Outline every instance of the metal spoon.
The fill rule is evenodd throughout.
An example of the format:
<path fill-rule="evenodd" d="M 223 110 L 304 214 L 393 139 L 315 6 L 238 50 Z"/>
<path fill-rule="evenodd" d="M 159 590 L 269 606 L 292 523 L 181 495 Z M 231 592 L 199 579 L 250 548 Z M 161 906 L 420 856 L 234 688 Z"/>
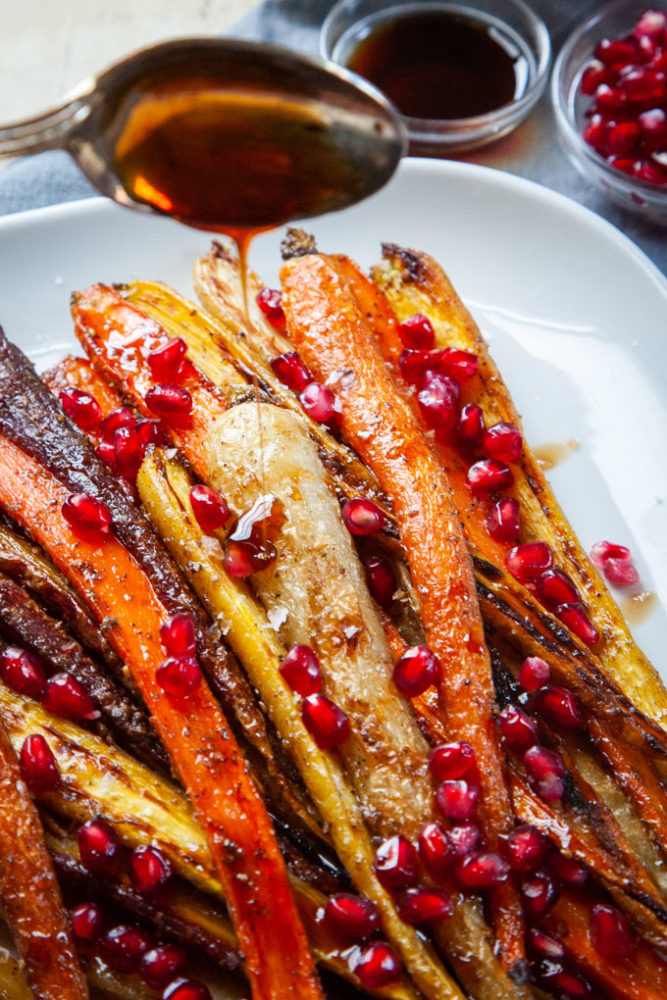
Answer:
<path fill-rule="evenodd" d="M 346 207 L 372 194 L 388 181 L 407 147 L 406 130 L 396 110 L 378 90 L 344 68 L 273 46 L 223 38 L 185 38 L 145 48 L 111 66 L 99 76 L 84 81 L 55 108 L 33 119 L 0 128 L 0 156 L 15 156 L 59 148 L 67 151 L 99 192 L 136 211 L 169 214 L 202 228 L 235 231 L 269 228 L 295 218 L 302 218 Z M 145 196 L 150 184 L 138 190 L 122 173 L 119 152 L 138 121 L 145 121 L 146 103 L 200 91 L 216 101 L 235 103 L 237 117 L 252 116 L 259 101 L 263 114 L 251 131 L 260 154 L 244 159 L 244 178 L 257 192 L 266 176 L 267 147 L 261 145 L 263 128 L 269 123 L 271 151 L 279 153 L 290 132 L 292 171 L 304 178 L 336 161 L 337 184 L 322 184 L 319 199 L 314 199 L 302 181 L 291 183 L 291 204 L 264 204 L 258 212 L 251 198 L 225 198 L 225 191 L 217 184 L 215 213 L 187 216 L 179 205 L 177 189 L 175 198 Z M 194 161 L 186 180 L 196 186 L 198 178 Z M 218 151 L 226 136 L 213 135 Z M 294 144 L 293 122 L 297 121 L 298 143 Z M 322 156 L 322 139 L 326 140 L 326 157 Z M 279 124 L 269 121 L 274 114 L 279 117 Z M 184 179 L 174 177 L 172 187 Z M 179 117 L 177 127 L 188 121 Z M 240 141 L 235 133 L 230 142 Z"/>

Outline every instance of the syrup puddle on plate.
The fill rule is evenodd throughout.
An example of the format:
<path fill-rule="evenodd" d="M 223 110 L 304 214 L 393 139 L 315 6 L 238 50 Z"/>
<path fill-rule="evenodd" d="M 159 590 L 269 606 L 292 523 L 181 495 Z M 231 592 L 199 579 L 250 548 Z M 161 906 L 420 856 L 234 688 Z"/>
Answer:
<path fill-rule="evenodd" d="M 642 591 L 619 600 L 619 606 L 625 619 L 629 625 L 636 625 L 644 623 L 655 609 L 657 603 L 655 593 L 648 591 Z"/>
<path fill-rule="evenodd" d="M 539 466 L 543 471 L 547 471 L 562 463 L 575 451 L 579 449 L 581 443 L 576 439 L 571 439 L 566 442 L 554 442 L 548 443 L 532 448 Z"/>

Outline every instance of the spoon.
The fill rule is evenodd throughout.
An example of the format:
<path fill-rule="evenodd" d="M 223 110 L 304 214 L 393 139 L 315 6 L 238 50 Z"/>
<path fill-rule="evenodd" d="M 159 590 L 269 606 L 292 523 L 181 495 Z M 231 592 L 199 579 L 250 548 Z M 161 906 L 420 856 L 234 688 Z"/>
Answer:
<path fill-rule="evenodd" d="M 377 89 L 344 68 L 273 46 L 223 38 L 185 38 L 147 47 L 111 66 L 99 76 L 84 81 L 55 108 L 33 119 L 0 128 L 0 157 L 34 153 L 57 148 L 66 150 L 98 191 L 133 210 L 170 215 L 189 225 L 247 239 L 251 234 L 294 220 L 344 208 L 372 194 L 389 180 L 407 146 L 406 130 L 396 110 Z"/>

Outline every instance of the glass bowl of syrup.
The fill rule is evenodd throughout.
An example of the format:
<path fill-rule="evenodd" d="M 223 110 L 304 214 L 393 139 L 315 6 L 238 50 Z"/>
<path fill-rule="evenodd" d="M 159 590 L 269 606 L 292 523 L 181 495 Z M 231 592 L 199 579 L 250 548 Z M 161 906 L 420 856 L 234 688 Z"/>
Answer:
<path fill-rule="evenodd" d="M 407 123 L 411 154 L 444 155 L 484 145 L 510 132 L 528 115 L 546 87 L 551 55 L 550 38 L 545 24 L 522 0 L 475 0 L 474 5 L 436 0 L 405 2 L 398 0 L 339 0 L 323 23 L 320 38 L 321 54 L 373 82 L 394 104 Z"/>
<path fill-rule="evenodd" d="M 667 31 L 648 45 L 648 49 L 655 48 L 655 56 L 645 50 L 640 22 L 648 10 L 667 12 L 667 3 L 648 0 L 615 0 L 598 10 L 581 24 L 566 41 L 556 61 L 551 86 L 552 101 L 561 140 L 574 165 L 586 180 L 594 185 L 616 204 L 657 224 L 667 225 L 667 152 L 664 133 L 656 145 L 644 139 L 643 115 L 648 112 L 649 121 L 656 109 L 667 114 L 664 84 L 661 95 L 652 96 L 630 93 L 623 81 L 628 73 L 643 85 L 642 77 L 653 73 L 653 61 L 664 78 L 667 55 Z M 598 57 L 608 44 L 607 39 L 621 49 L 618 67 L 612 62 L 610 70 L 605 70 Z M 601 97 L 609 103 L 608 109 L 601 105 L 595 82 L 607 89 Z M 599 81 L 593 81 L 591 73 L 597 67 L 603 73 Z M 632 132 L 639 124 L 641 134 L 632 142 Z M 627 56 L 621 51 L 629 45 Z M 601 134 L 598 142 L 594 132 Z"/>

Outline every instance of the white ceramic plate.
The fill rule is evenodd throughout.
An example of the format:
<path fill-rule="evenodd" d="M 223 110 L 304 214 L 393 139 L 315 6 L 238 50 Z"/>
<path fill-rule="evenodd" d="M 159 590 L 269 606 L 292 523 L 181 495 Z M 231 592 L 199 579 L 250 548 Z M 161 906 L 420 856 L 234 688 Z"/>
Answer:
<path fill-rule="evenodd" d="M 366 266 L 377 259 L 382 239 L 429 251 L 441 262 L 476 316 L 524 418 L 527 439 L 534 445 L 578 439 L 580 447 L 550 473 L 557 496 L 587 549 L 602 538 L 630 545 L 641 573 L 643 588 L 659 595 L 650 615 L 632 631 L 666 679 L 667 587 L 667 283 L 645 256 L 613 227 L 578 205 L 533 183 L 485 168 L 446 162 L 407 160 L 384 190 L 356 208 L 308 223 L 323 250 L 348 252 Z M 141 216 L 96 199 L 0 219 L 0 320 L 9 336 L 43 368 L 74 346 L 68 309 L 69 292 L 95 281 L 122 282 L 141 277 L 166 280 L 184 293 L 192 294 L 191 270 L 194 259 L 208 247 L 208 237 L 166 220 Z M 252 248 L 251 263 L 268 282 L 277 280 L 280 232 L 259 238 Z"/>

